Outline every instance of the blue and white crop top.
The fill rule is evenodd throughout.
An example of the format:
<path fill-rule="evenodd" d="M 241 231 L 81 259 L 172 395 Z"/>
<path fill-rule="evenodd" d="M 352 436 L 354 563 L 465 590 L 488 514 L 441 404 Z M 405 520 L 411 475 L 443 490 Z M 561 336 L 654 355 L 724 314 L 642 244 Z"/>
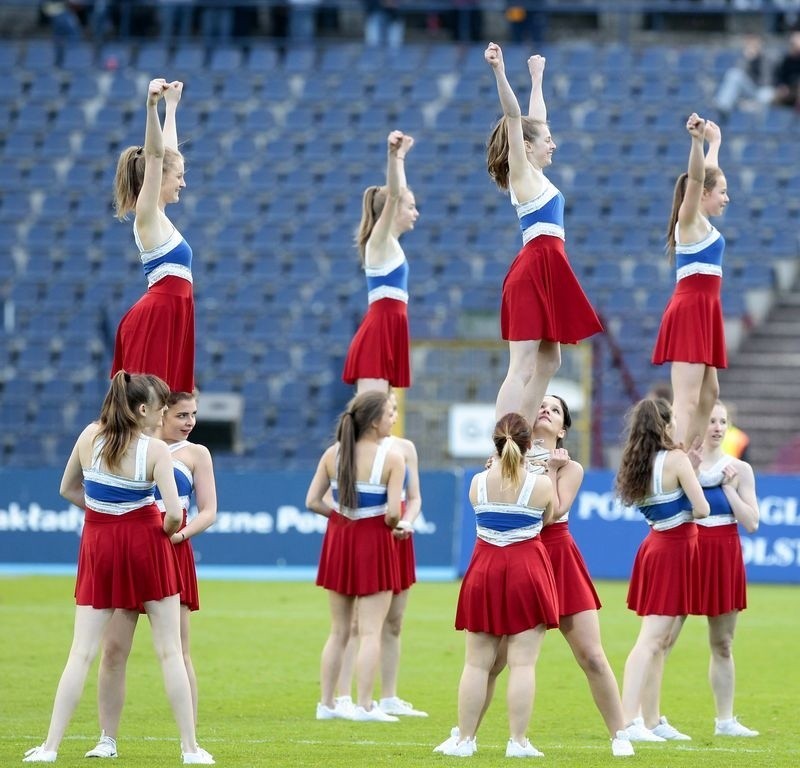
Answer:
<path fill-rule="evenodd" d="M 732 508 L 722 488 L 723 470 L 733 459 L 729 456 L 724 456 L 708 470 L 701 470 L 698 474 L 698 479 L 710 508 L 709 516 L 695 521 L 700 525 L 707 527 L 715 527 L 723 525 L 737 524 Z"/>
<path fill-rule="evenodd" d="M 678 243 L 678 224 L 675 228 L 675 239 L 676 281 L 698 274 L 722 277 L 722 262 L 725 245 L 725 241 L 721 233 L 712 225 L 709 233 L 700 241 L 695 243 L 683 244 Z"/>
<path fill-rule="evenodd" d="M 144 270 L 144 274 L 148 281 L 148 287 L 152 287 L 158 281 L 167 276 L 175 276 L 193 283 L 191 268 L 192 262 L 192 249 L 177 229 L 173 228 L 171 235 L 164 243 L 148 251 L 144 250 L 134 224 L 133 230 L 136 243 Z"/>
<path fill-rule="evenodd" d="M 190 468 L 182 461 L 173 457 L 174 474 L 180 503 L 183 510 L 188 511 L 193 489 L 193 474 Z M 174 453 L 188 445 L 188 441 L 184 440 L 168 445 L 170 452 Z M 157 487 L 155 493 L 156 503 L 161 511 L 165 511 L 164 503 Z"/>
<path fill-rule="evenodd" d="M 402 250 L 399 255 L 387 262 L 377 267 L 365 266 L 365 270 L 368 292 L 368 303 L 371 304 L 376 301 L 387 298 L 408 303 L 408 274 L 409 270 L 408 263 Z"/>
<path fill-rule="evenodd" d="M 367 482 L 356 481 L 356 487 L 358 506 L 355 510 L 339 507 L 339 497 L 338 482 L 336 478 L 331 478 L 331 486 L 333 498 L 333 509 L 340 514 L 354 520 L 366 519 L 386 514 L 388 507 L 388 501 L 387 486 L 381 482 L 385 458 L 389 451 L 389 447 L 384 440 L 378 446 L 371 470 L 370 476 Z"/>
<path fill-rule="evenodd" d="M 478 538 L 496 546 L 504 546 L 535 538 L 542 529 L 542 520 L 544 509 L 526 506 L 534 488 L 538 474 L 527 473 L 516 503 L 498 502 L 489 502 L 487 492 L 487 479 L 488 469 L 477 476 L 477 502 L 474 506 L 476 521 L 476 533 Z"/>
<path fill-rule="evenodd" d="M 544 176 L 545 186 L 541 193 L 531 200 L 521 204 L 517 200 L 511 189 L 511 202 L 515 207 L 520 224 L 522 234 L 523 246 L 539 235 L 549 235 L 565 240 L 564 219 L 565 200 L 562 193 Z"/>
<path fill-rule="evenodd" d="M 681 487 L 669 492 L 664 492 L 662 486 L 663 467 L 668 451 L 664 450 L 657 453 L 654 462 L 652 476 L 653 493 L 637 504 L 638 509 L 644 516 L 651 527 L 657 531 L 666 531 L 693 520 L 690 502 Z"/>
<path fill-rule="evenodd" d="M 100 469 L 100 453 L 105 442 L 104 438 L 98 438 L 93 447 L 91 467 L 83 469 L 85 503 L 88 508 L 95 511 L 112 515 L 123 515 L 154 503 L 155 480 L 147 480 L 147 448 L 150 437 L 140 436 L 136 446 L 134 479 L 113 474 Z"/>

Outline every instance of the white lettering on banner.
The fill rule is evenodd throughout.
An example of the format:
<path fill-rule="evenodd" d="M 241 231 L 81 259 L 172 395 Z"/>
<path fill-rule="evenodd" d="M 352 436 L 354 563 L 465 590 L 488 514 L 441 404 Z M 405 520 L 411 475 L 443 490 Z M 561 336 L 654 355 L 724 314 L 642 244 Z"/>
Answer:
<path fill-rule="evenodd" d="M 619 500 L 612 492 L 600 493 L 592 491 L 581 491 L 577 497 L 578 502 L 576 516 L 580 519 L 590 519 L 595 516 L 603 520 L 610 521 L 620 520 L 641 522 L 643 518 L 636 508 L 622 505 Z"/>
<path fill-rule="evenodd" d="M 314 512 L 302 511 L 297 507 L 289 505 L 281 505 L 277 511 L 277 527 L 276 529 L 278 533 L 286 533 L 290 530 L 294 530 L 302 534 L 319 533 L 324 533 L 327 525 L 327 518 Z"/>
<path fill-rule="evenodd" d="M 71 505 L 65 510 L 54 510 L 44 509 L 37 503 L 31 501 L 26 510 L 16 502 L 10 502 L 7 509 L 0 509 L 0 531 L 13 532 L 73 532 L 80 534 L 82 530 L 84 517 L 83 510 Z"/>
<path fill-rule="evenodd" d="M 206 533 L 225 534 L 239 534 L 243 533 L 266 534 L 272 533 L 274 529 L 274 518 L 269 512 L 218 512 L 214 525 L 206 530 Z"/>
<path fill-rule="evenodd" d="M 767 525 L 800 525 L 800 517 L 798 517 L 798 499 L 794 497 L 765 496 L 759 500 L 760 523 Z"/>
<path fill-rule="evenodd" d="M 800 566 L 800 539 L 778 538 L 771 542 L 766 538 L 757 536 L 753 537 L 741 538 L 744 559 L 745 563 L 760 566 L 772 566 L 783 567 Z"/>

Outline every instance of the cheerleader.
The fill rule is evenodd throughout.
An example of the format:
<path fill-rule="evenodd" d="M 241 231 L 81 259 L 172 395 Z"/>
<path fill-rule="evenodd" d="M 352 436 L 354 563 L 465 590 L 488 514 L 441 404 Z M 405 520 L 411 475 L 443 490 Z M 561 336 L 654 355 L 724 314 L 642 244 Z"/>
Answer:
<path fill-rule="evenodd" d="M 120 155 L 115 178 L 115 205 L 117 218 L 125 220 L 131 212 L 135 214 L 133 229 L 135 241 L 148 283 L 148 290 L 127 312 L 118 325 L 111 376 L 120 370 L 157 375 L 166 381 L 172 391 L 191 393 L 194 389 L 195 324 L 192 285 L 192 250 L 165 214 L 166 205 L 179 202 L 180 192 L 185 186 L 183 157 L 178 150 L 176 111 L 182 93 L 183 83 L 155 79 L 149 83 L 144 147 L 127 147 Z M 166 104 L 163 130 L 158 115 L 158 102 L 163 98 Z"/>
<path fill-rule="evenodd" d="M 475 736 L 487 697 L 490 674 L 503 639 L 507 637 L 507 661 L 509 668 L 508 701 L 510 735 L 506 750 L 506 757 L 534 757 L 543 755 L 529 741 L 526 733 L 532 712 L 535 686 L 535 665 L 546 629 L 558 627 L 558 600 L 550 561 L 539 537 L 542 526 L 552 518 L 553 489 L 549 477 L 527 472 L 525 454 L 531 446 L 531 431 L 528 423 L 520 414 L 508 413 L 497 422 L 492 438 L 500 459 L 472 479 L 469 495 L 476 517 L 477 541 L 460 589 L 455 624 L 456 630 L 466 630 L 466 656 L 458 693 L 458 728 L 450 739 L 435 750 L 451 756 L 468 757 L 476 752 Z"/>
<path fill-rule="evenodd" d="M 556 146 L 546 122 L 547 115 L 542 91 L 545 57 L 532 56 L 528 63 L 532 81 L 531 109 L 528 117 L 522 117 L 516 97 L 506 77 L 502 52 L 498 45 L 490 43 L 484 54 L 495 75 L 503 116 L 493 129 L 488 142 L 487 165 L 489 174 L 500 189 L 509 191 L 518 216 L 522 233 L 523 247 L 511 265 L 503 283 L 501 314 L 502 338 L 509 341 L 509 369 L 497 395 L 496 418 L 508 412 L 521 412 L 527 419 L 534 420 L 551 379 L 561 365 L 560 343 L 575 343 L 603 330 L 602 326 L 570 266 L 564 248 L 564 197 L 542 173 L 551 163 Z"/>
<path fill-rule="evenodd" d="M 183 513 L 182 527 L 170 537 L 175 549 L 181 580 L 180 603 L 180 629 L 183 658 L 190 685 L 195 726 L 197 725 L 198 705 L 197 681 L 190 653 L 190 612 L 200 610 L 195 563 L 191 539 L 206 530 L 216 519 L 217 499 L 211 454 L 204 446 L 187 441 L 196 423 L 197 407 L 194 396 L 172 392 L 168 397 L 168 407 L 158 436 L 167 443 L 173 460 L 175 480 Z M 125 694 L 125 674 L 139 612 L 116 610 L 103 636 L 101 661 L 98 674 L 98 705 L 101 736 L 94 748 L 86 753 L 86 757 L 112 758 L 117 756 L 117 736 Z M 187 516 L 193 492 L 196 499 L 197 513 L 187 525 Z M 164 501 L 156 490 L 156 504 L 164 511 Z"/>
<path fill-rule="evenodd" d="M 368 186 L 363 195 L 362 216 L 356 240 L 367 281 L 369 308 L 350 345 L 344 364 L 343 379 L 346 384 L 356 384 L 357 394 L 372 389 L 388 393 L 389 386 L 407 388 L 411 383 L 409 352 L 409 332 L 407 312 L 408 296 L 408 263 L 399 241 L 400 236 L 413 228 L 418 216 L 413 193 L 407 188 L 404 161 L 414 142 L 413 138 L 397 130 L 389 133 L 386 186 Z"/>
<path fill-rule="evenodd" d="M 332 628 L 321 655 L 321 701 L 317 704 L 316 717 L 321 720 L 343 718 L 345 713 L 333 701 L 355 609 L 359 630 L 359 647 L 356 661 L 357 705 L 347 715 L 347 719 L 363 721 L 396 722 L 398 717 L 384 713 L 371 697 L 380 662 L 381 631 L 394 593 L 400 590 L 399 572 L 392 532 L 400 520 L 400 506 L 405 465 L 402 457 L 385 443 L 394 422 L 394 409 L 387 393 L 368 391 L 355 396 L 339 419 L 336 443 L 323 453 L 308 490 L 306 504 L 309 509 L 328 518 L 327 528 L 323 541 L 316 583 L 328 591 Z M 329 488 L 333 496 L 333 510 L 324 500 Z"/>
<path fill-rule="evenodd" d="M 651 361 L 658 365 L 671 361 L 671 380 L 673 392 L 673 409 L 676 420 L 675 443 L 686 448 L 701 442 L 710 414 L 719 394 L 717 369 L 728 367 L 720 296 L 725 242 L 720 232 L 710 223 L 709 218 L 721 215 L 729 201 L 726 179 L 717 164 L 722 132 L 717 125 L 693 113 L 687 121 L 686 128 L 692 140 L 687 173 L 681 174 L 676 183 L 667 234 L 667 253 L 676 263 L 676 287 L 663 315 Z M 708 153 L 703 154 L 705 140 L 709 143 Z"/>
<path fill-rule="evenodd" d="M 673 438 L 676 423 L 669 405 L 664 399 L 639 401 L 629 414 L 628 435 L 622 454 L 615 488 L 622 503 L 637 506 L 650 526 L 650 532 L 640 546 L 634 562 L 628 593 L 628 607 L 642 617 L 640 633 L 625 663 L 622 703 L 630 741 L 659 741 L 690 738 L 676 730 L 660 713 L 660 692 L 665 652 L 676 624 L 681 626 L 688 613 L 696 613 L 699 605 L 699 579 L 697 549 L 697 530 L 693 520 L 708 517 L 709 509 L 690 457 L 699 464 L 699 455 L 693 450 L 689 454 L 676 447 Z"/>
<path fill-rule="evenodd" d="M 189 683 L 181 652 L 179 600 L 180 576 L 174 547 L 169 538 L 180 528 L 182 516 L 170 453 L 164 442 L 146 435 L 159 427 L 169 390 L 164 382 L 151 375 L 130 375 L 122 370 L 114 376 L 97 421 L 87 426 L 79 437 L 70 456 L 61 483 L 61 495 L 79 508 L 85 508 L 85 523 L 81 538 L 76 585 L 76 611 L 71 651 L 57 689 L 49 731 L 45 743 L 26 752 L 25 762 L 54 762 L 67 725 L 81 697 L 86 676 L 100 644 L 103 633 L 115 610 L 136 611 L 142 605 L 150 620 L 156 654 L 161 663 L 166 691 L 179 729 L 184 764 L 214 764 L 212 756 L 197 745 Z M 157 484 L 166 508 L 163 519 L 153 494 Z"/>

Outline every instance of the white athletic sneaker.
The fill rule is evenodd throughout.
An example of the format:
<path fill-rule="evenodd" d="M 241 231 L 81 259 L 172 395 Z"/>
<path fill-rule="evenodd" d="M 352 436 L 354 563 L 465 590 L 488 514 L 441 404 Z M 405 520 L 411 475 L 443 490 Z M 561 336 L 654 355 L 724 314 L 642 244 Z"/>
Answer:
<path fill-rule="evenodd" d="M 477 750 L 474 738 L 458 742 L 455 743 L 442 750 L 442 754 L 449 756 L 462 757 L 470 757 L 474 755 Z"/>
<path fill-rule="evenodd" d="M 748 728 L 739 722 L 737 717 L 732 717 L 734 718 L 722 720 L 715 718 L 715 736 L 750 737 L 755 737 L 759 735 L 759 731 Z"/>
<path fill-rule="evenodd" d="M 450 735 L 446 740 L 433 749 L 433 753 L 444 753 L 446 748 L 447 749 L 452 747 L 459 742 L 460 732 L 458 726 L 454 726 L 451 730 Z"/>
<path fill-rule="evenodd" d="M 351 696 L 339 696 L 334 699 L 335 705 L 334 709 L 336 714 L 336 717 L 347 720 L 352 720 L 354 712 L 355 706 L 352 700 Z"/>
<path fill-rule="evenodd" d="M 373 701 L 371 709 L 367 710 L 362 706 L 356 705 L 353 711 L 352 720 L 360 722 L 398 722 L 399 718 L 385 713 L 381 709 L 375 701 Z"/>
<path fill-rule="evenodd" d="M 682 733 L 668 723 L 667 718 L 661 715 L 658 725 L 651 729 L 654 734 L 666 740 L 691 740 L 691 737 Z"/>
<path fill-rule="evenodd" d="M 191 753 L 182 753 L 183 760 L 183 764 L 216 764 L 211 754 L 198 746 L 197 752 Z"/>
<path fill-rule="evenodd" d="M 316 720 L 327 720 L 340 718 L 340 715 L 337 711 L 337 707 L 330 708 L 320 702 L 316 706 Z"/>
<path fill-rule="evenodd" d="M 632 756 L 635 754 L 632 742 L 625 730 L 619 730 L 614 738 L 611 739 L 612 755 L 616 757 Z"/>
<path fill-rule="evenodd" d="M 507 743 L 506 757 L 524 758 L 525 757 L 542 757 L 545 755 L 533 746 L 527 738 L 525 739 L 525 743 L 522 745 L 510 738 Z"/>
<path fill-rule="evenodd" d="M 85 758 L 117 758 L 118 755 L 116 742 L 113 738 L 106 736 L 103 730 L 101 736 L 95 747 L 85 754 Z"/>
<path fill-rule="evenodd" d="M 56 761 L 57 753 L 56 751 L 46 751 L 44 748 L 44 744 L 43 744 L 26 751 L 22 762 L 39 762 L 52 763 Z"/>
<path fill-rule="evenodd" d="M 662 742 L 667 740 L 646 728 L 642 717 L 636 717 L 629 726 L 624 729 L 630 742 Z"/>
<path fill-rule="evenodd" d="M 416 710 L 410 702 L 403 700 L 396 696 L 392 697 L 380 699 L 379 704 L 381 710 L 387 714 L 399 716 L 420 717 L 428 717 L 428 713 L 420 710 Z"/>

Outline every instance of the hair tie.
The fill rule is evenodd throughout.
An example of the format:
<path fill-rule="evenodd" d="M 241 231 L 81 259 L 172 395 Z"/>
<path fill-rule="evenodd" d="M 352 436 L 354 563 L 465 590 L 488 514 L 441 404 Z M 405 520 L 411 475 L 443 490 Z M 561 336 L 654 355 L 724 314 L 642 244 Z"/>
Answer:
<path fill-rule="evenodd" d="M 131 381 L 131 376 L 128 372 L 124 372 L 123 375 L 124 375 L 124 379 L 126 383 L 130 383 Z"/>
<path fill-rule="evenodd" d="M 140 157 L 143 151 L 143 147 L 142 146 L 138 146 L 140 147 L 137 147 L 136 152 L 135 154 Z"/>

